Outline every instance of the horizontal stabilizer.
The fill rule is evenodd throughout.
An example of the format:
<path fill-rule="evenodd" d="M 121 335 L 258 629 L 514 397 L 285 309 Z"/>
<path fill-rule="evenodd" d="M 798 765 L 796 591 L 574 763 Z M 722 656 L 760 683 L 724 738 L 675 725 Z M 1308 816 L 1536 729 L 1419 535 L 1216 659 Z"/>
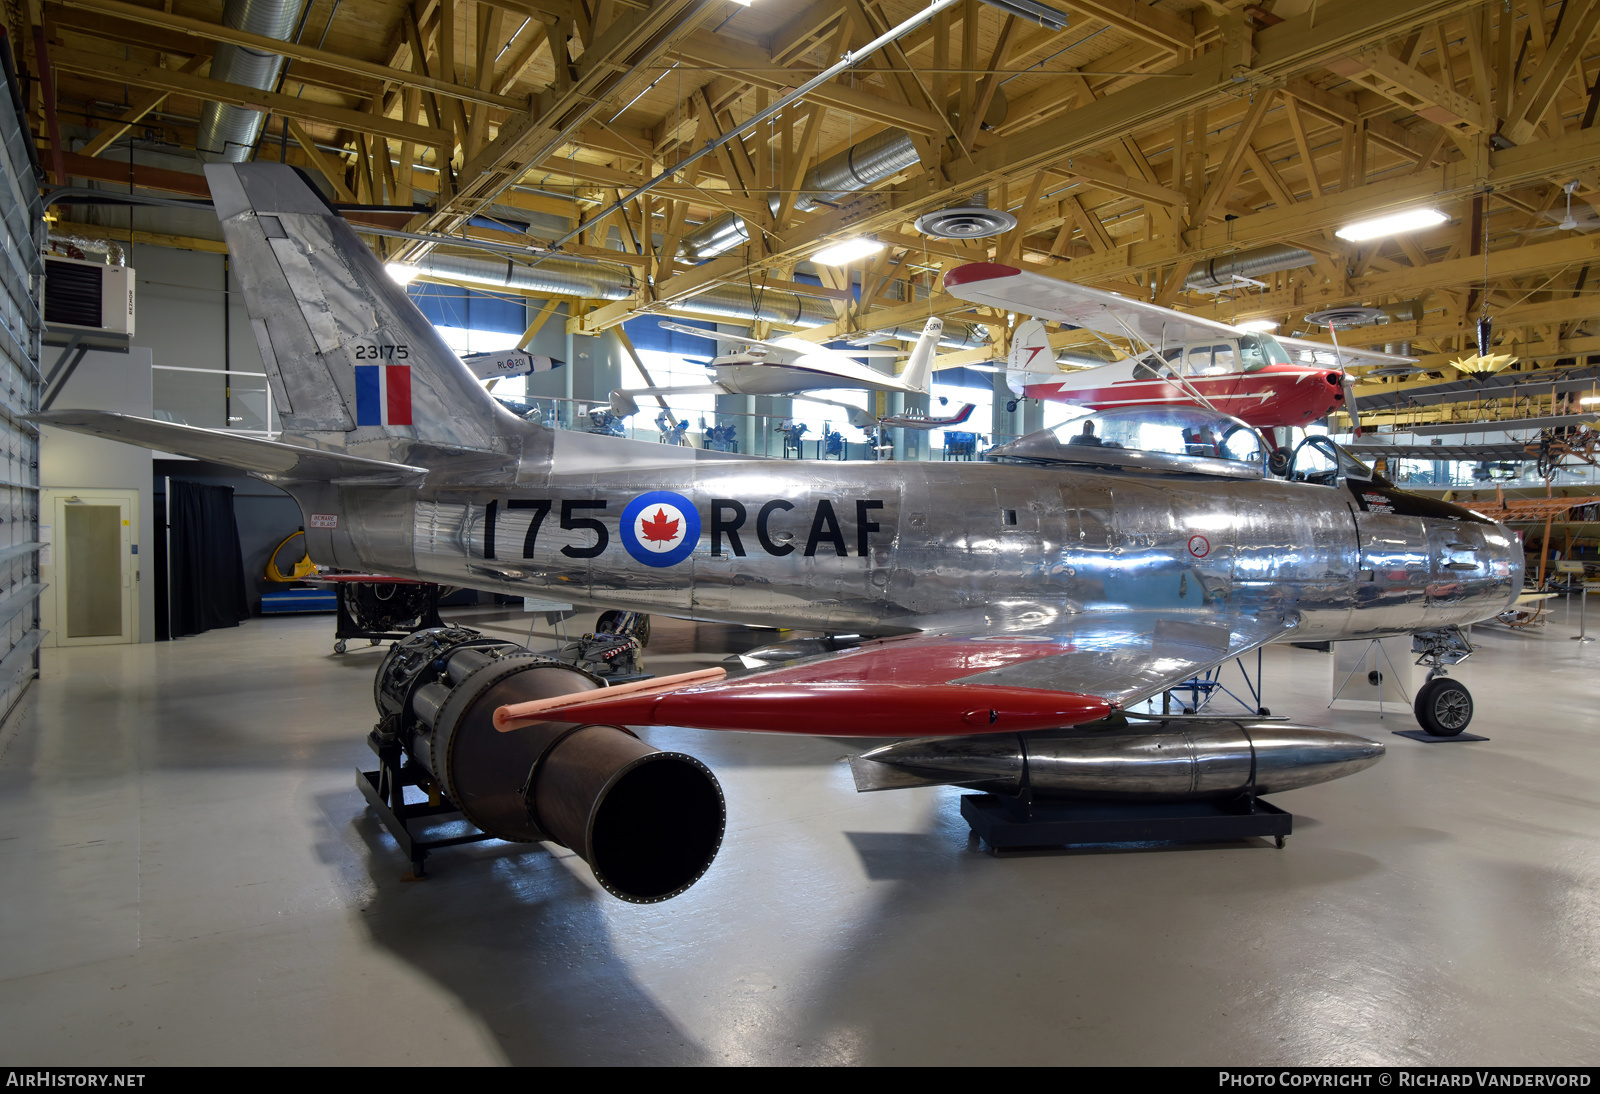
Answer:
<path fill-rule="evenodd" d="M 30 415 L 30 420 L 48 426 L 83 433 L 216 463 L 254 473 L 270 481 L 358 481 L 378 484 L 405 485 L 420 481 L 427 469 L 191 426 L 103 411 L 65 410 Z"/>

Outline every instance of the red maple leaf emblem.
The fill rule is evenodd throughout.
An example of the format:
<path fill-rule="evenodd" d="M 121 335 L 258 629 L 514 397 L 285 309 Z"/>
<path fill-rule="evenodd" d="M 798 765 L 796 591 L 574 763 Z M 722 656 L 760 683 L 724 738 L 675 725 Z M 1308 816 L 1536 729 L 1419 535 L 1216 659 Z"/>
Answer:
<path fill-rule="evenodd" d="M 652 518 L 648 518 L 641 522 L 641 529 L 645 540 L 653 542 L 670 542 L 678 537 L 679 520 L 667 520 L 664 509 L 658 507 L 657 514 Z"/>

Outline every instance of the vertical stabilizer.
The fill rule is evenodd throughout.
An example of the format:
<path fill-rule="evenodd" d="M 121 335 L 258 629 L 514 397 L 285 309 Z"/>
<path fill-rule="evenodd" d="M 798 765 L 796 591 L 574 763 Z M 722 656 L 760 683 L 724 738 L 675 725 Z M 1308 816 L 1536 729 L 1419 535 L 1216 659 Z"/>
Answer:
<path fill-rule="evenodd" d="M 408 441 L 455 448 L 492 449 L 508 418 L 452 351 L 350 226 L 296 170 L 276 163 L 208 164 L 205 171 L 286 435 L 306 435 L 320 446 L 352 446 L 365 442 Z"/>
<path fill-rule="evenodd" d="M 929 388 L 932 364 L 943 329 L 943 320 L 932 316 L 927 322 L 912 352 L 906 369 L 900 378 L 908 388 L 920 392 L 927 392 Z"/>
<path fill-rule="evenodd" d="M 1059 377 L 1055 352 L 1049 341 L 1045 321 L 1029 318 L 1018 325 L 1013 335 L 1006 376 L 1008 387 L 1015 395 L 1022 396 L 1029 384 Z"/>

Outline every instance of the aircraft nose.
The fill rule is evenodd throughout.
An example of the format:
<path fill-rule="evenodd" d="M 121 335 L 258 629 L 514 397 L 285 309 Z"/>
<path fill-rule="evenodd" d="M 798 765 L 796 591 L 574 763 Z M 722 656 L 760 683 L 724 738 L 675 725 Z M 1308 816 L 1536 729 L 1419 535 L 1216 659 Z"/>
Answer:
<path fill-rule="evenodd" d="M 1510 606 L 1522 592 L 1525 566 L 1525 557 L 1519 537 L 1507 525 L 1496 523 L 1493 527 L 1494 531 L 1485 535 L 1486 579 L 1497 586 L 1502 584 L 1506 594 L 1506 607 Z"/>

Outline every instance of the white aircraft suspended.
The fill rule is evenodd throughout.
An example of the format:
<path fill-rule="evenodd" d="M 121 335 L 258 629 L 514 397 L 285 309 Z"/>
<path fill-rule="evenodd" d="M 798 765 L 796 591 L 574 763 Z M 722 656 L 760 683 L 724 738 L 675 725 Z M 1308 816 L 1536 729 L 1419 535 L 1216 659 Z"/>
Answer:
<path fill-rule="evenodd" d="M 515 349 L 466 355 L 461 359 L 479 380 L 490 380 L 546 372 L 565 364 L 560 360 Z"/>
<path fill-rule="evenodd" d="M 1264 429 L 1306 425 L 1343 406 L 1353 408 L 1351 366 L 1392 366 L 1415 362 L 1413 358 L 1256 332 L 1031 271 L 993 263 L 975 263 L 953 269 L 945 275 L 944 289 L 959 298 L 1036 317 L 1017 326 L 1007 371 L 1008 386 L 1017 397 L 1061 401 L 1098 410 L 1161 403 L 1210 406 Z M 1058 367 L 1043 319 L 1066 323 L 1110 339 L 1125 340 L 1134 350 L 1127 359 L 1068 373 Z"/>
<path fill-rule="evenodd" d="M 637 398 L 692 394 L 730 394 L 772 396 L 797 396 L 851 410 L 851 424 L 869 428 L 875 419 L 860 409 L 809 393 L 820 390 L 848 389 L 923 394 L 928 392 L 933 357 L 943 330 L 943 320 L 930 317 L 911 353 L 906 370 L 897 377 L 856 361 L 858 357 L 904 357 L 900 350 L 866 350 L 843 352 L 792 336 L 769 340 L 726 334 L 663 320 L 658 323 L 662 328 L 741 347 L 740 351 L 716 356 L 707 363 L 710 380 L 707 384 L 618 389 L 609 393 L 612 411 L 623 418 L 638 412 Z"/>

